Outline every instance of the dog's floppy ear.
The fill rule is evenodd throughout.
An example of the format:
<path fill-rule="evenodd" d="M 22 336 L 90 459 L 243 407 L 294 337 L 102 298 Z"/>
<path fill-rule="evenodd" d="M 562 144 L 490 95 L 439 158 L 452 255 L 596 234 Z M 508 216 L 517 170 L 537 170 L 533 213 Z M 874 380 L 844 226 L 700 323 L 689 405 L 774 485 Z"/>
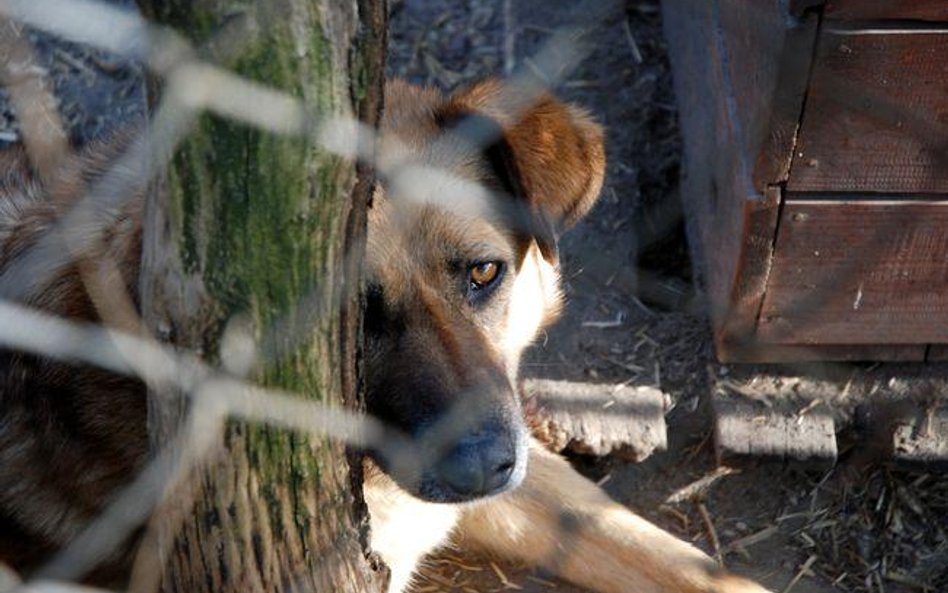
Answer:
<path fill-rule="evenodd" d="M 556 241 L 561 233 L 577 222 L 593 205 L 602 186 L 605 164 L 602 129 L 584 110 L 564 103 L 547 94 L 531 97 L 528 103 L 516 90 L 493 78 L 459 91 L 449 98 L 437 117 L 444 127 L 464 127 L 474 132 L 467 137 L 480 138 L 487 161 L 500 181 L 503 190 L 518 200 L 526 217 L 527 230 L 537 242 L 545 258 L 553 263 L 556 259 Z"/>

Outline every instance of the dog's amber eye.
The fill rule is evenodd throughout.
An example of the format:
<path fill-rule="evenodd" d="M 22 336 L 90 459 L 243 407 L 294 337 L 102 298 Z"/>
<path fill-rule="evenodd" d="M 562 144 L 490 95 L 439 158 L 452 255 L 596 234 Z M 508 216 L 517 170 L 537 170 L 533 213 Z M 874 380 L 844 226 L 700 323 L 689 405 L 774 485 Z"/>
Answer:
<path fill-rule="evenodd" d="M 467 278 L 466 296 L 473 306 L 483 302 L 491 296 L 505 275 L 505 263 L 501 260 L 492 260 L 473 263 L 468 267 Z"/>
<path fill-rule="evenodd" d="M 471 282 L 478 286 L 483 286 L 486 284 L 490 284 L 491 280 L 497 277 L 497 265 L 493 262 L 484 262 L 471 268 Z"/>
<path fill-rule="evenodd" d="M 478 263 L 473 265 L 469 270 L 470 285 L 472 290 L 477 291 L 482 289 L 490 285 L 497 280 L 501 270 L 501 266 L 500 262 L 492 261 Z"/>

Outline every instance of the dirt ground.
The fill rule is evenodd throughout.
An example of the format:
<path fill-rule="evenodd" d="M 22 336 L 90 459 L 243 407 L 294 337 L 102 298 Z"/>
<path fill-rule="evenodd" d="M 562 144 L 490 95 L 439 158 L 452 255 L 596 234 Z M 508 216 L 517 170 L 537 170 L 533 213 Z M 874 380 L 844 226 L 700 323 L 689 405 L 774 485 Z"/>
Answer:
<path fill-rule="evenodd" d="M 944 369 L 929 366 L 869 365 L 785 366 L 771 369 L 726 367 L 715 362 L 700 293 L 693 286 L 678 189 L 681 142 L 658 1 L 619 2 L 615 11 L 602 10 L 602 3 L 482 0 L 396 0 L 392 5 L 389 74 L 447 89 L 481 77 L 537 69 L 533 59 L 560 27 L 591 23 L 592 5 L 601 9 L 599 25 L 591 31 L 588 57 L 556 86 L 558 95 L 589 108 L 607 129 L 608 171 L 602 198 L 590 216 L 564 237 L 561 248 L 568 305 L 563 318 L 527 357 L 523 371 L 526 376 L 657 386 L 669 396 L 669 449 L 637 465 L 615 458 L 573 458 L 578 468 L 603 486 L 618 501 L 719 558 L 731 570 L 754 577 L 774 591 L 803 593 L 948 591 L 948 480 L 935 468 L 908 468 L 886 461 L 880 451 L 885 419 L 869 401 L 900 401 L 906 397 L 939 398 L 940 394 L 905 393 L 905 377 L 929 378 L 930 392 L 942 391 Z M 762 372 L 791 387 L 800 406 L 819 398 L 836 418 L 840 448 L 839 462 L 831 469 L 753 460 L 713 484 L 700 503 L 665 504 L 671 493 L 716 470 L 708 404 L 712 378 L 731 377 L 753 390 L 753 377 Z M 416 592 L 489 591 L 522 588 L 529 591 L 577 591 L 539 573 L 453 550 L 433 560 L 417 584 Z"/>
<path fill-rule="evenodd" d="M 728 568 L 756 578 L 776 592 L 910 593 L 948 591 L 948 480 L 936 467 L 907 468 L 887 461 L 879 455 L 885 421 L 867 402 L 873 397 L 894 402 L 909 397 L 939 399 L 947 373 L 942 367 L 878 365 L 787 366 L 767 371 L 799 394 L 798 406 L 820 398 L 836 417 L 841 449 L 836 467 L 817 469 L 754 460 L 714 482 L 700 502 L 666 503 L 669 495 L 716 470 L 708 402 L 713 378 L 733 377 L 753 392 L 753 369 L 723 366 L 715 363 L 701 294 L 694 289 L 678 194 L 681 142 L 658 0 L 618 2 L 610 12 L 607 2 L 528 0 L 391 0 L 390 74 L 448 89 L 482 77 L 537 69 L 536 56 L 559 28 L 599 22 L 587 35 L 589 55 L 557 85 L 557 93 L 590 109 L 607 129 L 608 168 L 605 189 L 594 211 L 564 238 L 561 247 L 568 304 L 563 319 L 546 334 L 524 363 L 526 376 L 656 386 L 668 395 L 669 449 L 635 465 L 618 458 L 573 457 L 575 464 L 619 501 L 682 538 L 719 557 Z M 75 142 L 99 135 L 118 120 L 142 117 L 139 73 L 134 67 L 82 49 L 39 39 L 40 54 L 53 79 Z M 452 550 L 432 560 L 417 585 L 415 592 L 577 591 L 543 574 Z M 0 90 L 0 143 L 17 139 L 15 124 Z M 930 393 L 906 388 L 906 376 L 930 380 Z"/>
<path fill-rule="evenodd" d="M 143 73 L 141 67 L 133 62 L 103 51 L 99 51 L 24 27 L 24 34 L 34 48 L 34 59 L 53 83 L 53 91 L 59 102 L 59 110 L 70 141 L 77 146 L 91 139 L 103 136 L 115 128 L 144 120 L 144 92 Z M 9 103 L 7 91 L 0 86 L 0 148 L 19 139 L 17 123 Z M 134 7 L 134 0 L 110 0 L 112 5 L 127 8 Z"/>

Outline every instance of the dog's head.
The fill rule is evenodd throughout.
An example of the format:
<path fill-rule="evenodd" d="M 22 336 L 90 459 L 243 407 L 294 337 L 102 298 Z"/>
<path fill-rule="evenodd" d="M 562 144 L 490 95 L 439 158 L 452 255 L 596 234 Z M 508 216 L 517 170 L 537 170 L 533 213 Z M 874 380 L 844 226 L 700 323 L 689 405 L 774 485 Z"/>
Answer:
<path fill-rule="evenodd" d="M 369 214 L 367 265 L 366 355 L 368 412 L 406 433 L 417 445 L 423 459 L 407 477 L 393 470 L 383 451 L 373 455 L 409 492 L 430 501 L 457 502 L 488 496 L 518 485 L 526 470 L 527 435 L 514 383 L 521 353 L 543 325 L 557 316 L 561 298 L 558 286 L 556 239 L 592 206 L 602 184 L 604 161 L 601 130 L 584 112 L 545 95 L 520 105 L 517 96 L 497 81 L 486 81 L 447 97 L 436 91 L 396 82 L 388 84 L 379 165 L 382 181 Z"/>

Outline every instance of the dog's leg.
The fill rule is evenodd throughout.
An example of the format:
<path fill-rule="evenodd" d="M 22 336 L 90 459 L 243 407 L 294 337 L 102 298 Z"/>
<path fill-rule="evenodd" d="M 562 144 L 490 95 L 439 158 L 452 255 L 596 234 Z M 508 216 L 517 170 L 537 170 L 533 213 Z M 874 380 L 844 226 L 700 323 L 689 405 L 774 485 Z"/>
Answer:
<path fill-rule="evenodd" d="M 386 593 L 401 593 L 406 590 L 419 563 L 425 555 L 435 549 L 446 541 L 451 530 L 455 526 L 460 507 L 456 505 L 429 503 L 413 497 L 399 487 L 389 477 L 367 462 L 364 485 L 364 497 L 369 510 L 371 529 L 370 543 L 373 550 L 378 553 L 390 570 L 390 580 Z"/>
<path fill-rule="evenodd" d="M 539 444 L 533 442 L 526 480 L 519 489 L 467 508 L 463 511 L 458 530 L 459 544 L 474 546 L 492 554 L 547 567 L 560 576 L 579 585 L 604 593 L 766 593 L 766 589 L 752 582 L 721 571 L 713 560 L 696 548 L 674 537 L 609 499 L 601 489 L 571 468 L 565 460 L 542 449 Z"/>

